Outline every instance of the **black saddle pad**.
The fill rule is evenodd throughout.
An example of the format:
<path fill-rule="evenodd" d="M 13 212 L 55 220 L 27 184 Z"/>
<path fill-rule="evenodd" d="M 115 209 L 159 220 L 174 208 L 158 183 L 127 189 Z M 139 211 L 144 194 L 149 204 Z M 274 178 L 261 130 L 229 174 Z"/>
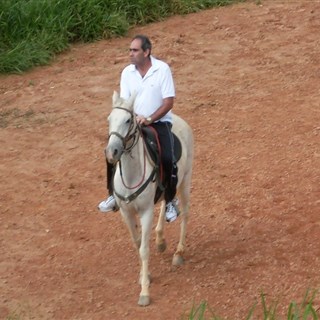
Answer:
<path fill-rule="evenodd" d="M 164 181 L 160 181 L 159 172 L 160 172 L 161 162 L 159 155 L 158 142 L 157 143 L 156 131 L 151 127 L 143 127 L 142 130 L 143 137 L 146 143 L 147 148 L 150 155 L 155 164 L 159 169 L 157 174 L 158 182 L 158 186 L 155 195 L 154 199 L 154 203 L 156 203 L 161 197 L 165 188 L 166 182 Z M 179 162 L 177 161 L 181 158 L 182 152 L 182 146 L 180 141 L 177 136 L 173 133 L 174 141 L 174 152 L 175 162 Z"/>
<path fill-rule="evenodd" d="M 145 140 L 147 147 L 148 150 L 152 159 L 156 164 L 160 164 L 159 153 L 158 145 L 156 135 L 155 137 L 156 132 L 155 130 L 148 126 L 146 126 L 142 128 L 142 130 L 143 136 Z M 182 153 L 182 146 L 180 141 L 177 136 L 173 133 L 172 132 L 174 139 L 174 152 L 175 162 L 178 162 L 181 157 Z"/>

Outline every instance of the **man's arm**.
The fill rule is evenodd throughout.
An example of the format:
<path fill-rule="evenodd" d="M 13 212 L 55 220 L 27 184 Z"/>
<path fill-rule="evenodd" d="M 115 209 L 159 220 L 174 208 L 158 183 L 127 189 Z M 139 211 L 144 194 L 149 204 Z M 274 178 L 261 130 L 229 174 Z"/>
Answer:
<path fill-rule="evenodd" d="M 148 125 L 160 119 L 165 115 L 173 108 L 174 98 L 174 97 L 163 98 L 163 102 L 162 104 L 153 114 L 146 118 L 142 116 L 137 115 L 137 120 L 138 124 L 143 125 Z"/>

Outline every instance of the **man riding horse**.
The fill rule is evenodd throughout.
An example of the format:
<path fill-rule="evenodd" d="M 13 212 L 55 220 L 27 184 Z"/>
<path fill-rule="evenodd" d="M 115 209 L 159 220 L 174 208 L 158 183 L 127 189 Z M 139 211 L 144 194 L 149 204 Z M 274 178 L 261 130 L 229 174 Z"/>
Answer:
<path fill-rule="evenodd" d="M 175 199 L 177 180 L 177 168 L 174 157 L 174 139 L 171 131 L 172 125 L 172 115 L 171 110 L 173 106 L 175 94 L 175 89 L 171 71 L 169 66 L 164 62 L 155 58 L 151 54 L 152 45 L 149 38 L 143 35 L 138 35 L 133 38 L 130 47 L 129 52 L 131 64 L 124 68 L 121 75 L 120 88 L 120 95 L 122 99 L 127 99 L 135 93 L 134 111 L 136 115 L 136 120 L 139 125 L 153 127 L 157 133 L 161 148 L 160 152 L 164 175 L 164 198 L 166 202 L 166 220 L 169 222 L 175 221 L 179 213 L 177 206 L 177 199 Z M 118 209 L 113 192 L 113 185 L 112 181 L 113 177 L 114 166 L 107 162 L 107 186 L 109 193 L 109 197 L 98 205 L 99 210 L 102 212 L 116 211 Z"/>

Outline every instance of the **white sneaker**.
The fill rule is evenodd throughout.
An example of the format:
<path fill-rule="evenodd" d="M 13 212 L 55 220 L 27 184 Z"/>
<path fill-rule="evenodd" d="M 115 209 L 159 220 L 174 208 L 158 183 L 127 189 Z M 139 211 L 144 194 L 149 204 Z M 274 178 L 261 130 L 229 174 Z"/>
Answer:
<path fill-rule="evenodd" d="M 178 199 L 173 199 L 172 201 L 167 203 L 166 206 L 166 221 L 168 222 L 172 222 L 176 220 L 180 213 L 180 212 L 178 208 Z"/>
<path fill-rule="evenodd" d="M 99 203 L 98 208 L 100 211 L 105 213 L 111 211 L 116 211 L 118 208 L 115 199 L 113 195 L 110 195 L 107 199 Z"/>

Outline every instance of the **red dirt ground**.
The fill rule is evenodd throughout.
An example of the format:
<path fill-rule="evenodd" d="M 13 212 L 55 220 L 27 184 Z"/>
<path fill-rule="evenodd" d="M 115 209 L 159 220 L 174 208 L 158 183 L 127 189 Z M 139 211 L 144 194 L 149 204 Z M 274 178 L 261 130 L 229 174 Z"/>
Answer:
<path fill-rule="evenodd" d="M 165 21 L 132 30 L 128 37 L 72 47 L 68 52 L 58 57 L 51 66 L 38 68 L 23 75 L 1 76 L 0 81 L 1 137 L 0 268 L 0 318 L 16 314 L 22 319 L 165 319 L 178 319 L 195 304 L 205 299 L 219 316 L 243 320 L 263 290 L 268 303 L 279 300 L 279 313 L 284 313 L 291 301 L 301 302 L 306 290 L 320 287 L 320 108 L 320 1 L 295 0 L 240 4 L 189 15 L 173 17 Z M 129 238 L 127 230 L 118 213 L 103 215 L 96 210 L 97 203 L 105 197 L 105 165 L 103 151 L 106 142 L 108 114 L 113 90 L 118 90 L 120 72 L 129 60 L 127 50 L 131 37 L 136 33 L 147 33 L 154 42 L 154 54 L 170 63 L 176 82 L 177 96 L 174 110 L 193 126 L 196 142 L 190 221 L 187 238 L 186 265 L 178 268 L 171 267 L 171 258 L 178 240 L 179 222 L 166 225 L 167 252 L 160 254 L 155 251 L 155 242 L 151 241 L 152 304 L 144 309 L 137 305 L 140 288 L 137 282 L 139 265 L 136 252 Z M 320 301 L 317 296 L 314 307 L 320 308 Z"/>

